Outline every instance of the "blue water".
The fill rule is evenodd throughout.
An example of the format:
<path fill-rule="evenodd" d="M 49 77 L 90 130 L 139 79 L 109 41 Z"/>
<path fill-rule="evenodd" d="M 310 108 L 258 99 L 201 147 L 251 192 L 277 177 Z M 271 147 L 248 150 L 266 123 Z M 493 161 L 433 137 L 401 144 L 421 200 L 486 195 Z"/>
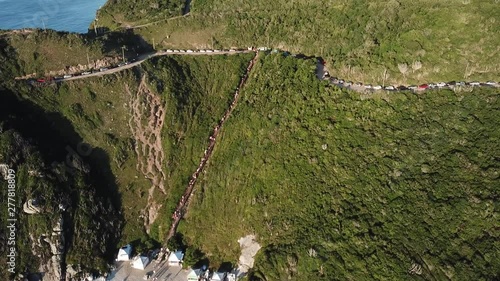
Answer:
<path fill-rule="evenodd" d="M 32 28 L 34 27 L 43 28 L 44 24 L 47 29 L 54 29 L 60 31 L 64 31 L 84 33 L 88 31 L 89 26 L 95 17 L 97 11 L 101 6 L 105 4 L 106 0 L 0 0 L 0 29 L 9 29 Z"/>

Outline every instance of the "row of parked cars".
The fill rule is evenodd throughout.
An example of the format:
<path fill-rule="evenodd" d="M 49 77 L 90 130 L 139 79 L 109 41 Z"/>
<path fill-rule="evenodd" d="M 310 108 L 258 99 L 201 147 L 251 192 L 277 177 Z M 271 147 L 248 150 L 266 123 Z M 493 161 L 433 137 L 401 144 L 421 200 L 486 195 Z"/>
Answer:
<path fill-rule="evenodd" d="M 189 50 L 191 49 L 185 50 L 181 50 L 165 49 L 167 50 L 162 50 L 162 52 L 167 53 L 212 53 L 227 52 L 231 52 L 242 51 L 240 50 L 232 49 L 228 50 L 226 49 L 222 50 L 216 49 L 211 49 Z"/>
<path fill-rule="evenodd" d="M 372 90 L 400 91 L 409 90 L 415 91 L 433 89 L 448 88 L 463 87 L 467 86 L 472 87 L 483 86 L 496 87 L 500 87 L 500 82 L 489 81 L 485 82 L 478 82 L 476 81 L 472 82 L 456 81 L 433 83 L 424 84 L 418 85 L 402 86 L 391 86 L 393 85 L 386 86 L 366 84 L 359 82 L 346 81 L 342 79 L 335 77 L 331 77 L 328 72 L 325 72 L 323 78 L 323 79 L 328 80 L 332 83 L 342 87 L 359 89 Z"/>
<path fill-rule="evenodd" d="M 73 77 L 89 75 L 95 73 L 103 72 L 107 70 L 119 67 L 130 64 L 131 63 L 136 61 L 136 59 L 132 59 L 132 60 L 124 62 L 114 65 L 108 67 L 104 67 L 97 69 L 93 69 L 79 73 L 70 74 L 66 74 L 62 76 L 49 77 L 34 79 L 28 79 L 28 84 L 32 84 L 36 83 L 39 84 L 56 82 Z"/>

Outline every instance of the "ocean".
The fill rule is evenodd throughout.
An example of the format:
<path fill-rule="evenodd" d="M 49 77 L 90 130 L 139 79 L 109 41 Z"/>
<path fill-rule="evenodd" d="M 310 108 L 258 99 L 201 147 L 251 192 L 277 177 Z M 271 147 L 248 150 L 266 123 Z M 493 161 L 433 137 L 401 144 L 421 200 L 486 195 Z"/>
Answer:
<path fill-rule="evenodd" d="M 36 27 L 40 28 L 44 27 L 61 31 L 65 31 L 83 33 L 87 32 L 90 24 L 95 17 L 97 11 L 101 6 L 105 4 L 106 0 L 0 0 L 0 29 L 9 29 L 32 28 Z"/>

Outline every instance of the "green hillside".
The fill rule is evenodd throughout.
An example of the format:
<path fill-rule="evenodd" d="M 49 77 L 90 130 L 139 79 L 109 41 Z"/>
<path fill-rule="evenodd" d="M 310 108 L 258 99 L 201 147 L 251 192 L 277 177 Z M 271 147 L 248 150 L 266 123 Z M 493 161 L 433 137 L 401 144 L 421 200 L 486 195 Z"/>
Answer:
<path fill-rule="evenodd" d="M 323 57 L 328 61 L 331 72 L 339 76 L 368 83 L 410 83 L 460 79 L 479 80 L 497 79 L 500 74 L 498 51 L 500 41 L 499 28 L 500 9 L 495 1 L 474 0 L 468 1 L 424 1 L 396 0 L 375 1 L 361 0 L 323 1 L 296 0 L 292 1 L 228 1 L 200 0 L 193 1 L 189 16 L 170 19 L 162 12 L 151 10 L 139 19 L 141 13 L 122 2 L 110 2 L 100 13 L 100 23 L 113 28 L 153 23 L 155 24 L 134 30 L 150 42 L 154 41 L 157 46 L 187 48 L 266 46 Z M 114 10 L 128 10 L 124 22 L 105 16 Z M 150 0 L 151 6 L 161 1 Z"/>
<path fill-rule="evenodd" d="M 85 142 L 101 150 L 107 158 L 101 159 L 103 165 L 108 166 L 108 177 L 112 177 L 119 191 L 125 223 L 121 238 L 122 244 L 137 240 L 144 242 L 149 239 L 144 225 L 148 223 L 144 211 L 151 202 L 159 216 L 154 225 L 149 226 L 152 238 L 161 241 L 170 224 L 170 216 L 201 156 L 208 141 L 209 134 L 229 104 L 234 90 L 252 55 L 234 55 L 226 56 L 184 57 L 178 56 L 153 59 L 136 68 L 100 78 L 91 78 L 50 87 L 34 88 L 21 82 L 16 83 L 13 87 L 20 95 L 44 109 L 47 118 L 55 123 L 61 134 L 71 137 L 67 131 L 70 124 Z M 162 169 L 151 171 L 145 174 L 138 165 L 147 165 L 154 154 L 136 154 L 136 148 L 149 150 L 151 143 L 141 143 L 141 134 L 150 139 L 160 139 L 159 147 L 153 147 L 155 153 L 163 153 L 164 157 L 159 164 Z M 148 202 L 149 192 L 152 186 L 152 179 L 160 179 L 164 186 L 164 192 L 157 187 L 152 194 L 154 200 Z M 151 110 L 156 107 L 165 109 L 163 116 L 153 114 Z M 162 116 L 164 124 L 156 123 L 152 127 L 146 124 Z M 68 121 L 62 124 L 52 116 L 62 116 Z M 143 118 L 136 120 L 134 116 Z M 159 177 L 162 172 L 165 176 Z"/>
<path fill-rule="evenodd" d="M 8 244 L 16 249 L 15 273 L 39 272 L 40 265 L 47 265 L 52 255 L 47 239 L 54 241 L 55 230 L 62 219 L 65 250 L 61 256 L 70 264 L 79 264 L 88 272 L 105 271 L 120 237 L 122 220 L 118 212 L 121 204 L 115 198 L 112 182 L 107 182 L 102 175 L 105 171 L 105 164 L 96 165 L 96 161 L 102 155 L 99 149 L 91 148 L 89 155 L 78 154 L 80 143 L 78 135 L 61 115 L 53 113 L 50 117 L 45 115 L 45 111 L 28 101 L 19 100 L 12 92 L 0 88 L 0 164 L 6 165 L 14 171 L 14 191 L 7 189 L 8 182 L 1 179 L 1 194 L 5 204 L 1 211 L 2 222 L 7 222 L 7 218 L 15 219 L 15 245 Z M 62 135 L 50 124 L 55 120 L 67 126 L 67 135 Z M 39 213 L 27 214 L 23 206 L 32 199 Z M 13 280 L 5 265 L 0 272 L 1 280 Z M 2 263 L 7 264 L 7 247 L 2 247 Z M 1 232 L 3 237 L 9 237 L 11 232 L 4 227 Z M 66 210 L 61 212 L 60 205 Z M 7 206 L 7 202 L 14 204 Z"/>
<path fill-rule="evenodd" d="M 455 93 L 451 91 L 434 91 L 419 95 L 411 93 L 385 93 L 369 95 L 345 92 L 318 82 L 312 74 L 315 62 L 270 55 L 261 59 L 243 92 L 238 106 L 222 131 L 222 137 L 209 163 L 206 174 L 197 185 L 196 195 L 187 218 L 180 230 L 190 242 L 205 253 L 213 264 L 239 260 L 238 238 L 255 233 L 263 247 L 258 256 L 251 280 L 449 280 L 493 280 L 499 277 L 498 208 L 500 134 L 498 129 L 500 104 L 498 92 L 486 89 L 467 93 Z M 407 274 L 413 263 L 419 264 L 423 271 L 421 278 Z"/>

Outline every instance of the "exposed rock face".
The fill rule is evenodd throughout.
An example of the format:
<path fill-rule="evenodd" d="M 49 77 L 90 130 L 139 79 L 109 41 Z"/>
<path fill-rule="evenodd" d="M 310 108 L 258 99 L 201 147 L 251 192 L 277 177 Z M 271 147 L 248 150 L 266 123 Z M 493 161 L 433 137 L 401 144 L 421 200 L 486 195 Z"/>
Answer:
<path fill-rule="evenodd" d="M 62 231 L 63 221 L 62 215 L 56 225 L 55 224 L 52 234 L 41 237 L 42 245 L 48 245 L 50 247 L 52 256 L 50 258 L 45 264 L 41 264 L 39 271 L 44 273 L 43 281 L 60 281 L 63 270 L 62 269 L 62 258 L 64 254 L 64 235 Z"/>
<path fill-rule="evenodd" d="M 137 91 L 132 91 L 127 86 L 126 90 L 130 98 L 130 103 L 131 116 L 129 121 L 129 125 L 136 143 L 135 150 L 138 157 L 137 170 L 141 172 L 145 177 L 151 180 L 152 184 L 148 194 L 148 203 L 146 207 L 143 211 L 144 225 L 148 234 L 151 225 L 157 217 L 161 205 L 156 203 L 153 195 L 156 189 L 165 194 L 164 182 L 167 178 L 163 167 L 165 159 L 162 143 L 161 133 L 165 116 L 165 106 L 161 100 L 160 96 L 153 92 L 147 85 L 146 76 L 143 77 Z"/>
<path fill-rule="evenodd" d="M 33 204 L 33 200 L 32 199 L 28 199 L 23 205 L 23 211 L 28 214 L 37 214 L 41 212 L 40 208 Z"/>
<path fill-rule="evenodd" d="M 243 237 L 238 240 L 241 248 L 241 255 L 239 259 L 238 268 L 239 275 L 245 275 L 254 265 L 254 258 L 257 253 L 261 248 L 261 247 L 257 241 L 255 235 L 248 235 Z"/>

